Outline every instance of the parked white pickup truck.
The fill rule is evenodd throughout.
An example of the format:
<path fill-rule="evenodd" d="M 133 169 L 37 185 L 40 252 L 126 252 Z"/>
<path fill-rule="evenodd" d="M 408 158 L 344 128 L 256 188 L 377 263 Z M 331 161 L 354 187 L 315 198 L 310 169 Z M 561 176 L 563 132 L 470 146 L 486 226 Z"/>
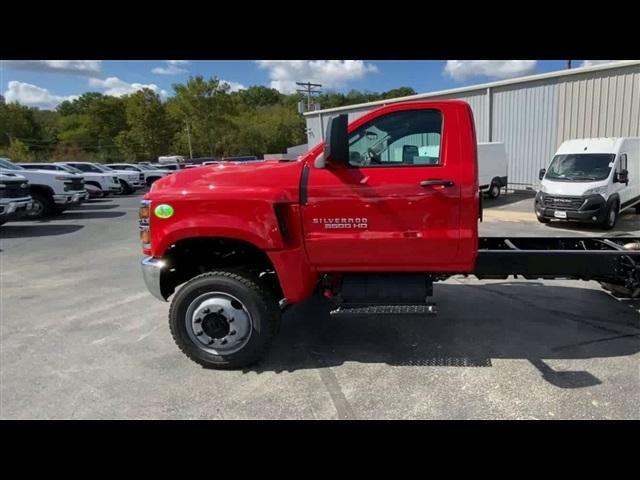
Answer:
<path fill-rule="evenodd" d="M 121 187 L 120 193 L 127 194 L 133 193 L 136 190 L 145 186 L 144 177 L 141 173 L 122 170 L 116 170 L 101 164 L 90 162 L 63 162 L 64 164 L 69 165 L 80 170 L 84 173 L 106 173 L 111 175 L 117 177 Z"/>
<path fill-rule="evenodd" d="M 21 175 L 29 181 L 30 194 L 33 201 L 33 207 L 26 215 L 31 218 L 39 218 L 45 216 L 57 214 L 72 206 L 78 205 L 85 196 L 84 181 L 81 176 L 73 174 L 63 174 L 59 172 L 44 170 L 27 170 L 5 158 L 0 158 L 0 172 L 7 173 L 13 173 Z"/>
<path fill-rule="evenodd" d="M 0 226 L 8 221 L 17 219 L 27 214 L 32 209 L 32 200 L 29 191 L 29 186 L 28 181 L 24 176 L 17 174 L 4 171 L 0 173 Z"/>
<path fill-rule="evenodd" d="M 123 170 L 136 172 L 144 174 L 145 185 L 150 186 L 157 180 L 169 174 L 168 170 L 165 170 L 145 165 L 138 165 L 126 163 L 119 163 L 115 164 L 107 164 L 108 167 L 119 170 Z"/>
<path fill-rule="evenodd" d="M 99 196 L 104 196 L 113 193 L 119 193 L 122 189 L 118 178 L 112 174 L 91 172 L 84 172 L 64 163 L 57 162 L 55 163 L 20 163 L 19 165 L 27 169 L 34 169 L 60 171 L 68 173 L 79 174 L 84 178 L 85 184 L 85 188 L 89 185 L 96 187 L 100 192 Z"/>

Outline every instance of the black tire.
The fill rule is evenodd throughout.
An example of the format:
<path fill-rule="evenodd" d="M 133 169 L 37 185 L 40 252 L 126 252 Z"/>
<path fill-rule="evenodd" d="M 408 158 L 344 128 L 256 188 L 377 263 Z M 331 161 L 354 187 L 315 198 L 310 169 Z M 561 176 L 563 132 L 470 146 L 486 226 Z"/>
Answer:
<path fill-rule="evenodd" d="M 614 228 L 619 216 L 619 207 L 617 201 L 613 201 L 610 205 L 605 216 L 605 218 L 601 225 L 604 230 L 610 230 Z"/>
<path fill-rule="evenodd" d="M 493 199 L 495 199 L 499 197 L 501 193 L 501 189 L 500 184 L 494 181 L 491 184 L 488 191 L 488 196 Z"/>
<path fill-rule="evenodd" d="M 639 204 L 637 205 L 636 205 L 635 209 L 635 213 L 638 214 L 640 214 L 640 204 Z"/>
<path fill-rule="evenodd" d="M 120 183 L 122 188 L 121 193 L 121 194 L 128 195 L 132 193 L 133 193 L 134 190 L 133 189 L 127 182 L 121 179 L 120 178 Z"/>
<path fill-rule="evenodd" d="M 234 270 L 219 270 L 199 275 L 186 283 L 173 298 L 169 313 L 169 325 L 174 340 L 182 352 L 193 361 L 206 368 L 221 369 L 236 369 L 246 367 L 260 360 L 263 356 L 279 328 L 280 318 L 280 308 L 266 286 L 261 285 L 257 279 L 245 272 Z M 200 296 L 212 292 L 220 292 L 235 297 L 250 314 L 251 332 L 247 341 L 238 351 L 226 354 L 216 354 L 211 352 L 190 337 L 187 314 L 190 305 Z"/>
<path fill-rule="evenodd" d="M 51 196 L 44 194 L 36 192 L 32 192 L 31 195 L 33 202 L 33 208 L 26 214 L 27 218 L 32 219 L 36 219 L 41 218 L 52 215 L 55 208 L 55 204 Z"/>

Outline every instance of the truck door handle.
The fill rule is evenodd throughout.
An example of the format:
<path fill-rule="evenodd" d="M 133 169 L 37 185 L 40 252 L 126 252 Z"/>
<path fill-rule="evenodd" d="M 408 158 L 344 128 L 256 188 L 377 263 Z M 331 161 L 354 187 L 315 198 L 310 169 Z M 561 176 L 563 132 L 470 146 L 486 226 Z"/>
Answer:
<path fill-rule="evenodd" d="M 424 187 L 437 186 L 451 187 L 455 185 L 454 181 L 450 180 L 444 180 L 434 179 L 432 180 L 425 180 L 420 182 L 420 186 Z"/>

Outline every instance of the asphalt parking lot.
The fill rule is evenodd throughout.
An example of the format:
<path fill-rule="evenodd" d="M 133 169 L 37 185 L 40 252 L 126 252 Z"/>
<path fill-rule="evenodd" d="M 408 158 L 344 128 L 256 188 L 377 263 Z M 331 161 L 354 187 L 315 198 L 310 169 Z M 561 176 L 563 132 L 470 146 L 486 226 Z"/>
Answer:
<path fill-rule="evenodd" d="M 5 419 L 514 419 L 638 419 L 640 415 L 640 302 L 615 300 L 594 282 L 562 281 L 482 281 L 457 276 L 435 287 L 438 316 L 331 318 L 321 297 L 293 307 L 285 313 L 282 330 L 264 362 L 246 371 L 208 371 L 189 361 L 172 342 L 167 323 L 168 304 L 155 300 L 146 290 L 141 277 L 137 221 L 139 194 L 94 201 L 52 219 L 8 223 L 0 228 L 0 418 Z M 487 201 L 481 235 L 556 236 L 603 235 L 603 231 L 577 226 L 538 224 L 531 210 L 531 198 L 509 194 L 493 202 Z M 609 235 L 640 234 L 640 216 L 627 213 Z"/>

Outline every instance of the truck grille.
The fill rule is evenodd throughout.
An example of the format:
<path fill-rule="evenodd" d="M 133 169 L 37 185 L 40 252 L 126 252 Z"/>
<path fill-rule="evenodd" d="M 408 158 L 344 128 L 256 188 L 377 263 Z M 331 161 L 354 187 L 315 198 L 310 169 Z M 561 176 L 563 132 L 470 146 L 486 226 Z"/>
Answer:
<path fill-rule="evenodd" d="M 84 180 L 80 178 L 75 178 L 67 180 L 64 181 L 65 187 L 65 191 L 76 191 L 83 190 L 84 188 Z"/>
<path fill-rule="evenodd" d="M 4 184 L 4 188 L 0 188 L 0 198 L 21 198 L 30 196 L 29 190 L 28 183 L 23 181 L 4 181 L 0 183 Z"/>
<path fill-rule="evenodd" d="M 557 208 L 565 210 L 579 210 L 583 203 L 584 203 L 584 199 L 580 197 L 554 196 L 544 196 L 544 206 L 550 208 Z"/>

